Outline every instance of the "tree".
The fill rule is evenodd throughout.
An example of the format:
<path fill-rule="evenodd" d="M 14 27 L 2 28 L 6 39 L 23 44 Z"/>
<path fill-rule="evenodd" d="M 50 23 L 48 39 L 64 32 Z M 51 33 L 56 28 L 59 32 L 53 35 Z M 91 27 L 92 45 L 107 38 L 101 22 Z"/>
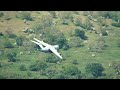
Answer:
<path fill-rule="evenodd" d="M 46 62 L 42 61 L 36 61 L 34 64 L 30 65 L 29 69 L 32 71 L 36 71 L 45 70 L 48 66 Z"/>
<path fill-rule="evenodd" d="M 56 39 L 56 44 L 58 44 L 60 48 L 63 48 L 64 46 L 64 49 L 68 49 L 69 47 L 66 39 L 63 34 Z"/>
<path fill-rule="evenodd" d="M 49 55 L 48 54 L 45 58 L 45 61 L 49 63 L 57 63 L 59 60 L 59 58 L 53 54 Z"/>
<path fill-rule="evenodd" d="M 62 72 L 65 76 L 66 78 L 70 79 L 74 78 L 75 79 L 80 79 L 81 77 L 81 72 L 77 67 L 73 65 L 71 65 L 63 67 L 63 72 Z"/>
<path fill-rule="evenodd" d="M 92 64 L 87 64 L 85 68 L 86 72 L 87 73 L 91 74 L 95 77 L 98 77 L 103 75 L 104 68 L 103 67 L 100 63 L 90 63 Z"/>
<path fill-rule="evenodd" d="M 18 37 L 16 40 L 16 42 L 18 46 L 22 46 L 23 44 L 23 38 L 22 37 Z"/>
<path fill-rule="evenodd" d="M 55 28 L 56 27 L 52 27 L 50 28 L 45 31 L 44 32 L 44 36 L 43 37 L 45 42 L 50 43 L 48 44 L 57 45 L 55 44 L 59 45 L 60 49 L 63 48 L 63 47 L 68 45 L 67 41 L 63 33 Z M 69 48 L 68 46 L 67 48 Z"/>
<path fill-rule="evenodd" d="M 112 22 L 112 26 L 119 27 L 120 27 L 120 22 Z"/>
<path fill-rule="evenodd" d="M 16 55 L 18 54 L 14 53 L 11 53 L 7 54 L 7 56 L 10 62 L 16 62 Z"/>
<path fill-rule="evenodd" d="M 64 73 L 65 74 L 69 75 L 73 75 L 80 74 L 82 72 L 75 66 L 71 66 L 73 65 L 69 66 L 68 66 L 63 69 Z"/>
<path fill-rule="evenodd" d="M 78 36 L 82 39 L 86 39 L 85 32 L 84 30 L 79 29 L 75 29 L 75 34 L 73 35 Z"/>

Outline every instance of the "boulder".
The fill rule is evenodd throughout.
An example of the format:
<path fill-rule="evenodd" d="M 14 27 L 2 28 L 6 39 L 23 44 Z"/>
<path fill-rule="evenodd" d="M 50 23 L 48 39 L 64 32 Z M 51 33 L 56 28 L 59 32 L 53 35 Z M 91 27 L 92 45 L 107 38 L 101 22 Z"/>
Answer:
<path fill-rule="evenodd" d="M 95 54 L 92 54 L 92 57 L 95 57 Z"/>

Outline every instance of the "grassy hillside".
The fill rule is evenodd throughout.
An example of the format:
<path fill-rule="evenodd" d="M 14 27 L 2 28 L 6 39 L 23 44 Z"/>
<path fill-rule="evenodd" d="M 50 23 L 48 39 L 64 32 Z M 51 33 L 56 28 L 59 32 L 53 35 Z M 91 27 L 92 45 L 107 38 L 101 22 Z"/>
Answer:
<path fill-rule="evenodd" d="M 120 31 L 119 16 L 120 12 L 112 12 L 104 11 L 106 12 L 94 11 L 89 12 L 85 11 L 30 11 L 1 11 L 0 14 L 0 78 L 13 79 L 59 79 L 86 79 L 102 79 L 102 78 L 106 79 L 111 78 L 113 79 L 120 78 Z M 39 39 L 47 42 L 45 43 L 56 44 L 63 44 L 62 48 L 59 51 L 64 59 L 62 60 L 58 59 L 53 53 L 47 53 L 41 52 L 37 46 L 33 43 L 29 41 L 35 37 Z M 104 69 L 103 75 L 97 77 L 91 76 L 92 74 L 86 72 L 86 66 L 93 63 L 97 63 L 101 64 Z M 16 52 L 15 62 L 9 61 L 8 54 Z M 17 45 L 16 39 L 22 37 L 23 45 Z M 76 33 L 76 29 L 82 30 L 85 34 L 84 35 L 85 39 L 81 37 L 81 33 Z M 14 48 L 6 47 L 6 43 L 11 43 Z M 76 74 L 73 75 L 69 73 L 74 73 L 75 66 L 76 68 Z M 63 49 L 68 43 L 69 48 Z M 41 68 L 38 70 L 33 70 L 33 68 Z M 74 69 L 69 70 L 70 67 L 73 67 Z M 41 33 L 44 36 L 40 36 Z M 79 71 L 82 73 L 77 73 Z"/>

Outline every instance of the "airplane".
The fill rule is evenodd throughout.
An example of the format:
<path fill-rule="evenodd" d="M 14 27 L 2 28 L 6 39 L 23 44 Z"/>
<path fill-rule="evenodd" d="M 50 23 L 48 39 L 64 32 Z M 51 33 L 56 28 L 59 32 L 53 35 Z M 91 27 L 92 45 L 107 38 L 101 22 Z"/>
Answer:
<path fill-rule="evenodd" d="M 51 45 L 39 40 L 35 38 L 33 39 L 36 41 L 30 40 L 30 41 L 40 46 L 41 50 L 41 51 L 46 52 L 51 51 L 61 59 L 62 59 L 62 56 L 60 55 L 61 54 L 56 51 L 59 49 L 59 45 Z"/>

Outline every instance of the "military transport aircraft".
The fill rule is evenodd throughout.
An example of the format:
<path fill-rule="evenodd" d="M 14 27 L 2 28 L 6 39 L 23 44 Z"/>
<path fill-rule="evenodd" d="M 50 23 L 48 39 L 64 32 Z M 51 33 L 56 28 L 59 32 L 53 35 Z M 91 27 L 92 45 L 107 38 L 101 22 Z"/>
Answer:
<path fill-rule="evenodd" d="M 59 45 L 51 45 L 39 40 L 35 38 L 34 39 L 35 41 L 32 40 L 30 41 L 40 46 L 41 50 L 41 51 L 46 52 L 51 51 L 61 59 L 62 59 L 62 55 L 61 57 L 60 52 L 59 54 L 57 50 L 59 49 Z"/>

